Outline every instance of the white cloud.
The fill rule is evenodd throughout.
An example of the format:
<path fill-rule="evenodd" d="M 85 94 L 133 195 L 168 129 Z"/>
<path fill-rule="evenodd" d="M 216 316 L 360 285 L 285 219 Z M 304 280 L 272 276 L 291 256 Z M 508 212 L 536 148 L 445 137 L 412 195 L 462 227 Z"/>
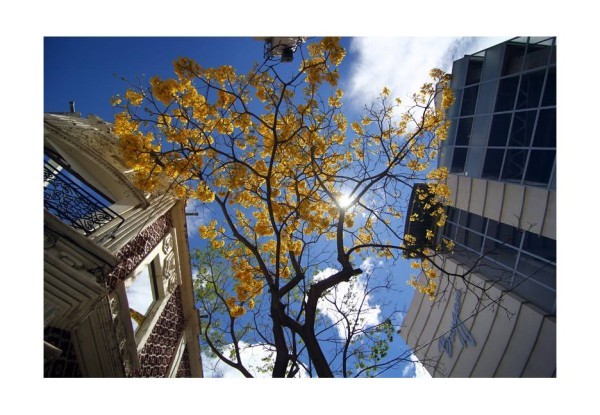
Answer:
<path fill-rule="evenodd" d="M 198 227 L 206 224 L 210 221 L 211 217 L 210 211 L 199 201 L 195 199 L 188 199 L 186 207 L 186 212 L 193 213 L 198 213 L 198 216 L 186 216 L 186 218 L 188 237 L 191 239 L 193 236 L 198 234 Z"/>
<path fill-rule="evenodd" d="M 407 363 L 402 372 L 402 377 L 425 378 L 431 378 L 430 374 L 427 370 L 414 354 L 410 354 L 410 359 L 413 363 Z"/>
<path fill-rule="evenodd" d="M 374 272 L 375 265 L 374 261 L 371 257 L 367 257 L 360 266 L 364 273 L 368 275 L 372 274 L 373 270 Z"/>
<path fill-rule="evenodd" d="M 275 352 L 265 345 L 261 344 L 250 344 L 240 341 L 239 343 L 241 360 L 244 365 L 253 376 L 259 378 L 271 378 L 271 371 L 270 367 L 275 359 Z M 210 357 L 202 352 L 202 358 L 204 377 L 211 378 L 244 378 L 244 375 L 239 371 L 226 364 L 215 357 Z M 223 348 L 223 353 L 227 358 L 233 349 L 233 344 L 229 344 Z M 302 368 L 296 377 L 309 377 Z"/>
<path fill-rule="evenodd" d="M 401 98 L 405 103 L 411 95 L 419 90 L 423 83 L 428 82 L 429 71 L 434 68 L 439 68 L 449 72 L 452 68 L 452 61 L 461 58 L 466 54 L 472 54 L 508 39 L 498 38 L 478 37 L 474 38 L 460 37 L 359 37 L 353 39 L 350 48 L 350 52 L 356 54 L 356 61 L 352 68 L 348 83 L 345 87 L 347 101 L 355 108 L 360 108 L 378 96 L 385 85 L 392 91 L 392 96 Z"/>
<path fill-rule="evenodd" d="M 342 282 L 335 287 L 318 302 L 317 307 L 319 311 L 329 318 L 332 322 L 336 322 L 336 328 L 340 338 L 346 338 L 348 326 L 345 320 L 341 318 L 343 313 L 349 316 L 351 324 L 356 318 L 360 306 L 360 320 L 357 324 L 357 329 L 362 329 L 376 325 L 381 323 L 380 315 L 381 311 L 379 305 L 371 303 L 372 299 L 370 295 L 365 295 L 366 286 L 365 275 L 370 275 L 373 271 L 375 266 L 374 262 L 371 258 L 367 258 L 360 266 L 364 273 L 349 282 Z M 314 276 L 314 281 L 320 281 L 336 273 L 337 270 L 330 268 L 326 268 Z"/>
<path fill-rule="evenodd" d="M 270 377 L 270 373 L 262 373 L 258 370 L 266 365 L 263 359 L 274 360 L 274 352 L 269 350 L 263 345 L 251 345 L 244 342 L 240 342 L 240 353 L 243 364 L 254 377 Z M 239 371 L 224 363 L 215 357 L 210 357 L 203 353 L 202 357 L 204 374 L 205 377 L 244 378 L 244 375 Z M 230 352 L 233 348 L 233 344 L 229 344 L 223 349 L 223 354 L 228 358 Z"/>

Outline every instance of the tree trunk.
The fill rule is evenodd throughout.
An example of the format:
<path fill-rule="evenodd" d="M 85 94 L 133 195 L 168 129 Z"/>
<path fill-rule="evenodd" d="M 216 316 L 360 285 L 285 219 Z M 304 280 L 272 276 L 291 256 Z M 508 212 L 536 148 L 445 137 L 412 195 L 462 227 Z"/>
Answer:
<path fill-rule="evenodd" d="M 283 306 L 279 301 L 278 297 L 273 293 L 272 298 L 271 315 L 273 323 L 273 332 L 276 349 L 276 357 L 272 375 L 275 378 L 282 378 L 286 376 L 286 372 L 289 361 L 289 354 L 282 323 L 282 314 L 284 313 Z"/>

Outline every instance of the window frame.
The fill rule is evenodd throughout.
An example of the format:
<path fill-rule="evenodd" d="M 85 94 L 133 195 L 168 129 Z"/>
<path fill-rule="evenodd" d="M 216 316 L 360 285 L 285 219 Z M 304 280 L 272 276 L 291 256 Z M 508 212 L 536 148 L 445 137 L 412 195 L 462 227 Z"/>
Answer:
<path fill-rule="evenodd" d="M 137 329 L 133 329 L 133 325 L 131 317 L 127 320 L 133 331 L 138 352 L 142 350 L 153 329 L 161 315 L 174 289 L 173 286 L 181 284 L 181 282 L 178 259 L 175 253 L 176 249 L 174 245 L 174 228 L 163 237 L 163 238 L 141 262 L 136 267 L 123 282 L 124 286 L 127 286 L 127 282 L 144 267 L 154 267 L 153 278 L 155 279 L 152 283 L 154 287 L 156 297 L 151 304 L 146 313 L 144 320 Z M 129 312 L 129 299 L 125 290 L 125 297 L 127 300 L 127 309 Z"/>

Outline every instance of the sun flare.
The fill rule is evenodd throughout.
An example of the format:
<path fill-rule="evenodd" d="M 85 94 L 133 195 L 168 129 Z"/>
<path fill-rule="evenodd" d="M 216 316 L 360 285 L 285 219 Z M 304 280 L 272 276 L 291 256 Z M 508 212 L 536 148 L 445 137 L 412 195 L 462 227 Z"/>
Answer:
<path fill-rule="evenodd" d="M 345 209 L 346 208 L 351 205 L 353 201 L 351 197 L 347 194 L 342 194 L 338 199 L 338 203 L 340 207 Z"/>

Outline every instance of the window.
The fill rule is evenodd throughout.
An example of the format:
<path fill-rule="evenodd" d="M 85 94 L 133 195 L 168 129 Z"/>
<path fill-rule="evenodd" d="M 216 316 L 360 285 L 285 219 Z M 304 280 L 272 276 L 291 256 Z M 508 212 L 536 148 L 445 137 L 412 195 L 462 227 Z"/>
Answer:
<path fill-rule="evenodd" d="M 536 128 L 535 136 L 533 142 L 533 147 L 547 147 L 556 148 L 556 108 L 550 108 L 552 109 L 541 110 L 539 116 Z"/>
<path fill-rule="evenodd" d="M 153 249 L 124 282 L 124 286 L 133 330 L 138 347 L 143 344 L 149 335 L 165 304 L 165 299 L 171 294 L 178 283 L 175 255 L 173 249 L 173 235 L 169 232 L 162 241 Z"/>
<path fill-rule="evenodd" d="M 528 182 L 544 184 L 547 184 L 550 178 L 554 164 L 555 154 L 555 150 L 531 150 L 530 158 L 525 179 Z"/>
<path fill-rule="evenodd" d="M 526 45 L 522 44 L 507 44 L 505 50 L 504 60 L 502 72 L 502 76 L 517 73 L 521 71 L 523 60 L 525 53 L 526 49 Z"/>
<path fill-rule="evenodd" d="M 524 70 L 531 69 L 547 65 L 551 47 L 546 45 L 534 45 L 530 44 L 528 47 L 527 52 L 525 59 L 525 65 Z"/>
<path fill-rule="evenodd" d="M 149 263 L 137 269 L 136 273 L 126 281 L 126 294 L 128 299 L 131 319 L 133 327 L 135 332 L 146 318 L 152 305 L 158 298 L 158 285 L 154 262 Z"/>
<path fill-rule="evenodd" d="M 491 128 L 489 136 L 488 146 L 500 146 L 504 147 L 506 145 L 511 119 L 511 113 L 506 113 L 504 114 L 496 114 L 493 116 Z"/>
<path fill-rule="evenodd" d="M 529 255 L 522 253 L 519 262 L 517 271 L 524 276 L 533 279 L 546 286 L 555 289 L 556 287 L 556 270 L 555 265 Z"/>
<path fill-rule="evenodd" d="M 469 59 L 468 67 L 465 85 L 468 85 L 477 83 L 480 81 L 483 65 L 483 58 L 473 57 Z"/>
<path fill-rule="evenodd" d="M 502 180 L 513 181 L 520 182 L 522 178 L 525 167 L 525 165 L 527 154 L 527 150 L 519 149 L 509 149 L 507 152 L 506 159 L 503 167 L 502 176 Z"/>
<path fill-rule="evenodd" d="M 485 159 L 482 171 L 482 178 L 486 178 L 493 179 L 497 180 L 499 178 L 504 156 L 505 150 L 503 149 L 487 149 Z"/>
<path fill-rule="evenodd" d="M 513 122 L 510 135 L 509 146 L 514 147 L 529 147 L 535 123 L 537 111 L 533 110 L 534 111 L 523 111 L 514 113 Z"/>
<path fill-rule="evenodd" d="M 524 253 L 521 253 L 513 286 L 513 291 L 525 299 L 530 301 L 544 310 L 551 313 L 555 313 L 556 301 L 556 267 L 553 263 L 546 262 Z"/>
<path fill-rule="evenodd" d="M 482 241 L 483 243 L 483 237 L 469 230 L 466 232 L 464 245 L 474 251 L 478 253 L 481 251 Z"/>
<path fill-rule="evenodd" d="M 447 221 L 445 224 L 445 228 L 444 229 L 443 234 L 446 238 L 451 240 L 455 240 L 455 236 L 456 226 L 450 222 Z"/>
<path fill-rule="evenodd" d="M 540 100 L 545 74 L 545 69 L 533 72 L 522 75 L 517 102 L 517 109 L 533 108 L 538 107 Z"/>
<path fill-rule="evenodd" d="M 477 98 L 478 91 L 478 87 L 477 85 L 470 87 L 464 89 L 461 110 L 460 116 L 464 116 L 473 115 L 475 110 Z"/>
<path fill-rule="evenodd" d="M 468 118 L 463 118 L 459 119 L 455 144 L 458 145 L 469 145 L 470 140 L 473 121 L 473 116 Z"/>
<path fill-rule="evenodd" d="M 507 245 L 494 241 L 490 239 L 486 239 L 484 246 L 484 253 L 491 259 L 503 265 L 512 270 L 515 266 L 517 257 L 517 250 Z"/>
<path fill-rule="evenodd" d="M 542 106 L 552 106 L 556 105 L 556 67 L 550 67 L 548 70 L 548 74 L 544 90 L 544 94 L 542 102 Z"/>
<path fill-rule="evenodd" d="M 495 112 L 499 112 L 504 111 L 513 110 L 516 97 L 519 79 L 518 75 L 513 77 L 502 79 L 500 80 L 498 90 L 495 107 Z"/>
<path fill-rule="evenodd" d="M 447 216 L 448 220 L 453 222 L 456 223 L 457 221 L 460 210 L 453 208 L 455 207 L 450 206 L 448 207 L 447 208 Z"/>
<path fill-rule="evenodd" d="M 488 236 L 497 240 L 502 243 L 508 244 L 515 247 L 520 247 L 521 240 L 522 234 L 517 228 L 491 219 L 489 219 L 487 234 Z"/>
<path fill-rule="evenodd" d="M 464 170 L 467 154 L 468 148 L 455 148 L 454 151 L 451 168 L 450 171 L 453 173 L 460 173 L 464 172 Z"/>
<path fill-rule="evenodd" d="M 549 278 L 556 277 L 556 271 L 554 266 L 550 266 L 546 268 L 539 268 L 537 273 L 531 277 L 530 274 L 521 275 L 519 274 L 515 275 L 514 281 L 511 288 L 513 292 L 530 302 L 539 307 L 546 312 L 552 314 L 556 313 L 556 290 L 541 283 L 535 278 L 541 276 L 541 273 L 546 273 Z"/>
<path fill-rule="evenodd" d="M 478 233 L 485 233 L 486 223 L 487 219 L 486 219 L 479 215 L 473 213 L 469 213 L 468 215 L 467 222 L 467 227 L 472 230 Z"/>
<path fill-rule="evenodd" d="M 556 289 L 556 241 L 506 224 L 455 208 L 447 208 L 448 219 L 452 224 L 446 223 L 444 234 L 454 241 L 459 248 L 454 251 L 454 258 L 467 266 L 475 265 L 479 260 L 479 265 L 474 269 L 490 280 L 497 281 L 523 298 L 551 313 L 555 311 Z M 456 231 L 454 239 L 451 235 Z"/>
<path fill-rule="evenodd" d="M 523 250 L 543 258 L 549 261 L 556 262 L 556 241 L 552 239 L 527 231 L 523 233 L 525 234 L 523 244 Z"/>

